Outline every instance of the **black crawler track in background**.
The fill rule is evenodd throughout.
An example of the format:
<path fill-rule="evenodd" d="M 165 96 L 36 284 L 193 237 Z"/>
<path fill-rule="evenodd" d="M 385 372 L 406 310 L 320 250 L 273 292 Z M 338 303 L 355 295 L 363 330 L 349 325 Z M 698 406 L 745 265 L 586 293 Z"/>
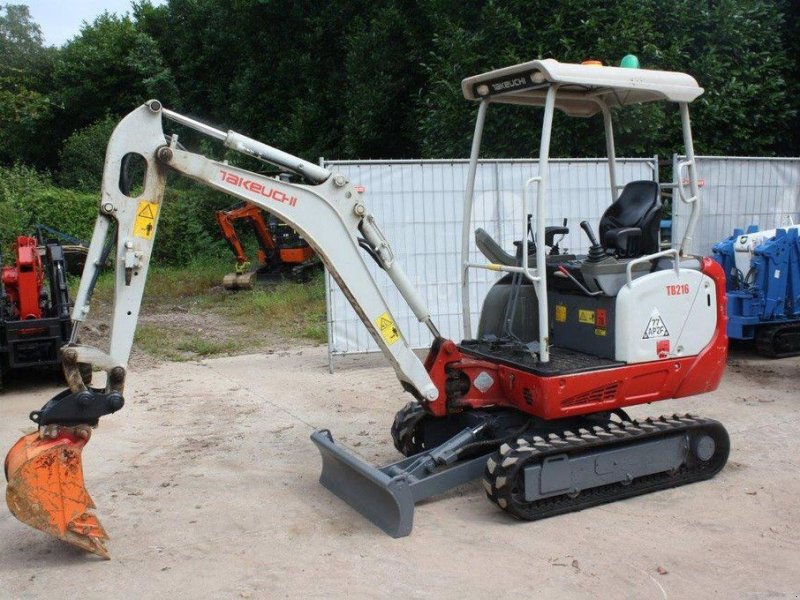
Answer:
<path fill-rule="evenodd" d="M 758 351 L 761 355 L 773 358 L 782 358 L 800 355 L 800 323 L 796 322 L 787 324 L 770 326 L 766 326 L 759 328 L 756 338 L 756 346 Z"/>

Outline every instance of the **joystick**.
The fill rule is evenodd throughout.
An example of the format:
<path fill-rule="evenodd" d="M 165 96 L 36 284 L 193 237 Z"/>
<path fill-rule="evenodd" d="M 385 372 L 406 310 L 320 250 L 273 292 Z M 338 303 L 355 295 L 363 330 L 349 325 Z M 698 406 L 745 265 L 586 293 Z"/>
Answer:
<path fill-rule="evenodd" d="M 589 239 L 591 246 L 588 253 L 586 261 L 592 263 L 599 262 L 606 258 L 606 254 L 605 251 L 596 238 L 588 221 L 581 221 L 580 226 L 584 231 Z"/>

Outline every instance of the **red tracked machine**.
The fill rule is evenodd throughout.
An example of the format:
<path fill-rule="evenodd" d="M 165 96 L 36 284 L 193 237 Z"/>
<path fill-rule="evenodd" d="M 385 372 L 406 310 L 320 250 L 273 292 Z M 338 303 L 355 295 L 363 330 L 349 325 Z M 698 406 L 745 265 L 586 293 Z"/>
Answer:
<path fill-rule="evenodd" d="M 3 265 L 0 274 L 0 388 L 2 388 L 3 375 L 12 370 L 34 367 L 61 366 L 60 348 L 71 338 L 72 326 L 69 312 L 71 307 L 67 285 L 65 257 L 62 246 L 56 243 L 40 245 L 36 237 L 19 236 L 13 247 L 13 262 Z"/>

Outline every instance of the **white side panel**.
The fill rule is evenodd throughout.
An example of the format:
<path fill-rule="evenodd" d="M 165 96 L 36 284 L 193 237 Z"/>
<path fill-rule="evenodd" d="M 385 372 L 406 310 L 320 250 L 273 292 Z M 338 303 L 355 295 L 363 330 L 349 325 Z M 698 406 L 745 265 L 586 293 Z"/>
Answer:
<path fill-rule="evenodd" d="M 697 355 L 710 341 L 716 328 L 716 291 L 711 279 L 697 270 L 681 269 L 679 278 L 671 268 L 634 280 L 631 286 L 624 286 L 618 294 L 616 304 L 616 359 L 629 363 L 645 362 L 672 357 Z"/>

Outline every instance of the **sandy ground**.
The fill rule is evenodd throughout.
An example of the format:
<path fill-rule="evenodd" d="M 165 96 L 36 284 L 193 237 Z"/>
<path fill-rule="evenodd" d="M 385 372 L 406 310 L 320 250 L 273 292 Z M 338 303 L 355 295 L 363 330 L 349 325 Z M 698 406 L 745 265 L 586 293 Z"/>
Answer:
<path fill-rule="evenodd" d="M 736 354 L 719 390 L 710 395 L 633 410 L 635 416 L 691 411 L 724 421 L 731 435 L 732 449 L 729 465 L 713 480 L 530 524 L 513 521 L 486 500 L 478 482 L 418 506 L 412 536 L 394 541 L 317 484 L 320 457 L 308 438 L 314 427 L 330 427 L 337 439 L 374 463 L 396 459 L 387 431 L 394 411 L 407 401 L 389 368 L 376 358 L 341 361 L 334 375 L 328 373 L 324 347 L 188 363 L 170 363 L 130 373 L 126 409 L 103 420 L 83 456 L 89 487 L 111 540 L 112 561 L 99 560 L 20 524 L 3 507 L 0 511 L 0 597 L 17 598 L 465 598 L 771 598 L 800 596 L 800 457 L 796 440 L 800 434 L 799 359 L 769 361 Z M 7 449 L 25 431 L 28 412 L 41 406 L 55 388 L 19 383 L 0 398 L 0 448 Z"/>

